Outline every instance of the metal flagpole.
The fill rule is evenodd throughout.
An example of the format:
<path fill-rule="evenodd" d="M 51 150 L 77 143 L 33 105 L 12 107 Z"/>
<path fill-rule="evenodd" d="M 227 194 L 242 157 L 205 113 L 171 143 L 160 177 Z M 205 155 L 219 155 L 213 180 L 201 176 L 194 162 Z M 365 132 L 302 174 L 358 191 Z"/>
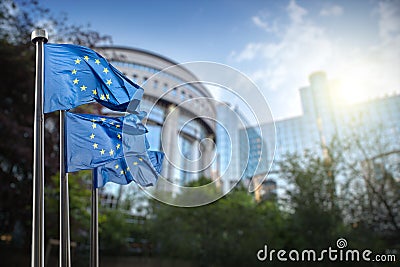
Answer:
<path fill-rule="evenodd" d="M 37 29 L 32 32 L 31 37 L 31 41 L 36 47 L 36 64 L 35 87 L 35 100 L 34 123 L 34 137 L 33 172 L 33 203 L 32 207 L 33 211 L 32 224 L 32 244 L 31 267 L 44 267 L 44 124 L 43 101 L 44 69 L 44 43 L 46 43 L 48 39 L 48 33 L 43 29 Z"/>
<path fill-rule="evenodd" d="M 98 228 L 98 188 L 95 187 L 95 170 L 92 170 L 92 181 L 91 202 L 91 230 L 90 257 L 90 267 L 98 267 L 99 265 L 99 249 Z"/>
<path fill-rule="evenodd" d="M 66 173 L 65 162 L 65 111 L 61 110 L 60 113 L 60 247 L 59 253 L 60 261 L 59 267 L 71 267 L 70 240 L 70 232 L 69 209 L 69 201 L 68 178 L 68 173 Z"/>

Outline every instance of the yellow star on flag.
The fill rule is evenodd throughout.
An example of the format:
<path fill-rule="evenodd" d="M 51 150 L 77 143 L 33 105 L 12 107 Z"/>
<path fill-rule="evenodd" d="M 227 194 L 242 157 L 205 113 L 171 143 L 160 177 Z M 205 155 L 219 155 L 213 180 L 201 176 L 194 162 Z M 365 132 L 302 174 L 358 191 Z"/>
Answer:
<path fill-rule="evenodd" d="M 100 152 L 102 156 L 105 152 L 105 151 L 103 148 Z"/>
<path fill-rule="evenodd" d="M 83 85 L 79 88 L 81 88 L 81 91 L 86 91 L 86 88 L 88 88 L 84 85 Z"/>
<path fill-rule="evenodd" d="M 138 162 L 134 161 L 136 162 L 133 162 L 133 165 L 136 165 L 134 166 L 138 165 Z"/>
<path fill-rule="evenodd" d="M 119 167 L 118 163 L 116 166 L 115 164 L 115 169 L 118 169 Z"/>
<path fill-rule="evenodd" d="M 92 128 L 95 129 L 96 128 L 96 124 L 94 123 L 92 123 Z"/>
<path fill-rule="evenodd" d="M 106 83 L 109 87 L 112 83 L 111 79 L 108 79 Z"/>
<path fill-rule="evenodd" d="M 79 81 L 76 77 L 73 81 L 73 84 L 77 84 Z"/>
<path fill-rule="evenodd" d="M 93 146 L 94 149 L 97 149 L 98 148 L 98 144 L 96 143 L 94 143 Z"/>
<path fill-rule="evenodd" d="M 116 147 L 117 150 L 120 149 L 120 144 L 117 144 Z"/>
<path fill-rule="evenodd" d="M 103 72 L 107 74 L 109 72 L 108 68 L 104 68 L 103 71 Z"/>
<path fill-rule="evenodd" d="M 95 135 L 93 133 L 90 135 L 90 139 L 94 139 Z"/>
<path fill-rule="evenodd" d="M 139 158 L 139 161 L 143 161 L 143 159 L 141 158 Z"/>
<path fill-rule="evenodd" d="M 105 118 L 101 118 L 101 121 L 105 122 L 107 120 Z"/>
<path fill-rule="evenodd" d="M 114 150 L 112 148 L 109 152 L 110 157 L 111 156 L 114 155 Z"/>
<path fill-rule="evenodd" d="M 87 62 L 89 59 L 89 57 L 87 55 L 85 56 L 84 57 L 84 58 Z"/>
<path fill-rule="evenodd" d="M 110 99 L 110 98 L 109 94 L 106 94 L 106 99 Z"/>
<path fill-rule="evenodd" d="M 100 64 L 100 60 L 99 59 L 95 59 L 95 64 L 99 65 Z"/>
<path fill-rule="evenodd" d="M 93 95 L 97 95 L 97 91 L 96 90 L 92 90 Z"/>
<path fill-rule="evenodd" d="M 77 72 L 76 68 L 75 70 L 74 68 L 72 71 L 72 74 L 76 74 Z"/>
<path fill-rule="evenodd" d="M 106 99 L 104 94 L 101 94 L 100 98 L 101 100 L 105 100 Z"/>
<path fill-rule="evenodd" d="M 120 174 L 124 174 L 124 171 L 122 170 L 121 169 Z"/>
<path fill-rule="evenodd" d="M 117 134 L 118 139 L 121 139 L 121 135 L 119 134 Z"/>
<path fill-rule="evenodd" d="M 82 60 L 78 58 L 75 60 L 75 64 L 80 64 L 81 61 Z"/>

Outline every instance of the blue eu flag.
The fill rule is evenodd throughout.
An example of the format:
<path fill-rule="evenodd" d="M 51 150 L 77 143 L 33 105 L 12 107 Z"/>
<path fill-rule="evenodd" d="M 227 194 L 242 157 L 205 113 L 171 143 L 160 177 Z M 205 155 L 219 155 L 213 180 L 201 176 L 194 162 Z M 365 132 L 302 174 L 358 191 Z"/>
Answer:
<path fill-rule="evenodd" d="M 44 44 L 44 113 L 49 113 L 58 110 L 68 110 L 83 104 L 89 103 L 95 101 L 112 110 L 121 111 L 126 111 L 129 105 L 129 110 L 136 110 L 143 94 L 143 89 L 123 75 L 123 74 L 110 64 L 100 55 L 86 47 L 68 44 Z"/>
<path fill-rule="evenodd" d="M 87 114 L 77 114 L 66 112 L 65 122 L 66 150 L 66 168 L 67 172 L 71 172 L 88 169 L 92 169 L 105 163 L 119 158 L 124 157 L 124 152 L 135 153 L 145 153 L 147 150 L 147 142 L 145 134 L 147 130 L 141 122 L 141 117 L 135 114 L 130 114 L 125 117 L 110 117 Z"/>
<path fill-rule="evenodd" d="M 147 153 L 129 153 L 124 157 L 107 163 L 99 167 L 95 168 L 94 184 L 96 188 L 103 187 L 108 182 L 114 182 L 122 185 L 127 184 L 133 181 L 138 184 L 146 187 L 155 185 L 161 171 L 162 163 L 164 156 L 163 152 L 153 151 L 147 151 Z"/>
<path fill-rule="evenodd" d="M 96 188 L 104 186 L 108 181 L 124 185 L 133 181 L 143 186 L 151 186 L 155 184 L 161 171 L 162 163 L 164 156 L 163 152 L 150 151 L 148 143 L 145 134 L 147 130 L 141 122 L 144 115 L 143 113 L 135 114 L 130 114 L 124 117 L 110 117 L 86 114 L 77 114 L 66 112 L 65 124 L 66 146 L 66 166 L 67 172 L 72 172 L 87 169 L 93 169 L 95 176 L 94 184 Z"/>

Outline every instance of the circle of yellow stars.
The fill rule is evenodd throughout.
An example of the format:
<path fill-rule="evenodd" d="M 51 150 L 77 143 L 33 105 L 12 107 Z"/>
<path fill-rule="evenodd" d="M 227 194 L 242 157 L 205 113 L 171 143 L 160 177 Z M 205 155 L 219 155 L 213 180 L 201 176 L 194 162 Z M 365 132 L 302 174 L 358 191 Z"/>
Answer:
<path fill-rule="evenodd" d="M 103 148 L 100 149 L 99 144 L 100 143 L 93 142 L 92 146 L 94 150 L 99 150 L 99 152 L 101 156 L 105 155 L 114 156 L 121 148 L 121 143 L 117 143 L 115 146 L 115 148 L 112 148 L 108 150 L 106 150 Z M 95 141 L 94 140 L 96 136 L 94 131 L 97 127 L 97 121 L 94 119 L 92 119 L 92 123 L 91 128 L 92 126 L 92 131 L 89 137 L 90 139 L 91 140 Z M 120 133 L 118 133 L 117 136 L 117 137 L 120 141 L 122 137 Z M 100 121 L 102 122 L 106 122 L 106 118 L 101 118 Z M 116 129 L 117 128 L 121 128 L 119 124 L 115 124 Z M 109 124 L 114 125 L 114 123 L 112 120 Z"/>
<path fill-rule="evenodd" d="M 89 88 L 84 84 L 80 84 L 80 80 L 75 76 L 78 74 L 78 68 L 74 68 L 71 72 L 72 78 L 74 78 L 72 81 L 74 85 L 78 85 L 81 90 L 81 92 L 86 92 L 86 88 L 87 90 Z M 97 88 L 90 88 L 91 92 L 93 96 L 97 96 L 101 99 L 101 100 L 106 101 L 110 99 L 110 95 L 108 94 L 100 94 L 100 96 L 98 96 L 98 95 Z M 111 78 L 106 78 L 105 83 L 106 85 L 110 87 L 113 83 Z M 80 65 L 82 61 L 82 59 L 77 57 L 74 61 L 76 65 Z M 103 68 L 102 72 L 106 75 L 108 75 L 110 71 L 107 67 L 103 67 Z M 96 65 L 100 65 L 101 63 L 100 59 L 96 58 L 95 57 L 94 62 Z M 90 59 L 88 55 L 84 55 L 83 58 L 84 61 L 89 62 Z"/>
<path fill-rule="evenodd" d="M 119 164 L 116 164 L 114 167 L 116 171 L 118 171 L 118 169 L 120 174 L 123 175 L 127 173 L 127 172 L 131 170 L 130 169 L 129 165 L 126 169 L 127 170 L 123 170 Z M 134 167 L 138 165 L 140 163 L 138 162 L 143 162 L 143 158 L 139 157 L 138 156 L 138 161 L 134 161 L 132 164 Z M 119 169 L 120 169 L 122 170 L 120 170 Z"/>
<path fill-rule="evenodd" d="M 94 150 L 98 150 L 101 156 L 107 155 L 114 156 L 121 148 L 121 144 L 117 143 L 115 146 L 115 151 L 113 147 L 109 150 L 105 150 L 104 148 L 99 149 L 99 143 L 93 142 L 92 146 Z M 85 92 L 88 87 L 84 84 L 79 84 L 80 80 L 76 76 L 78 73 L 78 69 L 74 68 L 71 72 L 72 77 L 74 78 L 72 81 L 74 85 L 78 85 L 82 92 Z M 117 170 L 121 169 L 120 172 L 121 175 L 126 174 L 130 169 L 129 165 L 124 171 L 120 166 L 121 165 L 117 164 L 113 167 Z M 110 94 L 101 94 L 99 97 L 101 100 L 106 101 L 110 99 Z M 143 158 L 139 157 L 138 160 L 133 162 L 133 166 L 137 166 L 141 162 L 143 161 Z M 74 59 L 75 65 L 80 65 L 83 60 L 79 58 Z M 90 89 L 93 96 L 97 96 L 98 94 L 96 87 L 95 89 Z M 97 128 L 96 121 L 94 118 L 92 121 L 92 128 L 93 130 Z M 111 78 L 110 79 L 106 79 L 105 84 L 111 86 L 113 82 Z M 108 68 L 104 67 L 102 72 L 106 74 L 106 76 L 110 72 Z M 101 63 L 100 59 L 95 58 L 94 63 L 99 66 Z M 96 136 L 93 131 L 89 137 L 93 141 Z M 86 55 L 82 58 L 87 62 L 91 59 Z M 119 132 L 116 136 L 120 141 L 122 137 Z M 115 124 L 115 128 L 120 128 L 120 124 Z M 101 121 L 105 122 L 106 120 L 105 118 L 101 118 Z M 114 122 L 110 122 L 111 125 L 114 125 Z"/>

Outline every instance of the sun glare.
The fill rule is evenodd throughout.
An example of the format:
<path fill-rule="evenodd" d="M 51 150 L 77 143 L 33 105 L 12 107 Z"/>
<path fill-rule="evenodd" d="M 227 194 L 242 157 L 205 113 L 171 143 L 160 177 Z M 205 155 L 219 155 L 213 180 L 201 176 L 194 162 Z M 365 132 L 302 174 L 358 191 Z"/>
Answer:
<path fill-rule="evenodd" d="M 351 68 L 347 68 L 340 72 L 337 76 L 337 82 L 334 93 L 336 98 L 340 101 L 344 102 L 344 104 L 351 104 L 364 101 L 373 96 L 373 91 L 372 87 L 375 82 L 373 80 L 374 76 L 368 68 L 364 66 L 352 66 Z"/>

